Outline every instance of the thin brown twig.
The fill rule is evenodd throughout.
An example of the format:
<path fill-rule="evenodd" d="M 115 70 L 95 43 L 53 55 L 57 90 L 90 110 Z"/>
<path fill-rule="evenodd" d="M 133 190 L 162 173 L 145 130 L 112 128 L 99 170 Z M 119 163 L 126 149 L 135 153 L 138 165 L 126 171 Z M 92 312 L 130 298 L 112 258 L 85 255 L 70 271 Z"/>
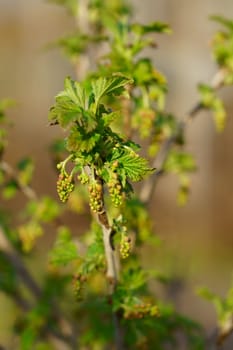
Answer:
<path fill-rule="evenodd" d="M 216 326 L 206 338 L 205 342 L 206 348 L 206 349 L 211 350 L 219 350 L 223 349 L 225 340 L 232 334 L 233 330 L 233 324 L 232 319 L 229 319 L 229 323 L 226 325 L 225 329 L 220 329 L 220 328 Z"/>
<path fill-rule="evenodd" d="M 118 274 L 119 264 L 114 247 L 112 243 L 112 228 L 110 224 L 105 205 L 104 198 L 104 193 L 103 182 L 101 178 L 95 175 L 95 180 L 100 186 L 101 192 L 101 196 L 100 200 L 101 206 L 96 215 L 97 220 L 102 229 L 105 252 L 107 267 L 106 275 L 109 281 L 111 286 L 113 289 L 110 294 L 112 294 L 118 279 Z M 85 167 L 85 171 L 91 179 L 92 173 L 90 167 Z"/>
<path fill-rule="evenodd" d="M 111 237 L 112 233 L 112 227 L 110 226 L 105 207 L 103 202 L 102 212 L 98 214 L 98 221 L 102 228 L 105 253 L 107 265 L 107 271 L 106 275 L 109 281 L 109 295 L 111 301 L 112 296 L 117 286 L 118 280 L 119 260 L 113 246 Z M 115 334 L 115 342 L 116 350 L 124 350 L 124 337 L 123 330 L 120 324 L 121 316 L 117 311 L 113 311 L 112 315 Z M 102 194 L 103 197 L 103 191 Z"/>
<path fill-rule="evenodd" d="M 30 186 L 23 184 L 18 180 L 17 175 L 14 169 L 10 165 L 10 164 L 5 161 L 2 160 L 0 163 L 0 169 L 9 176 L 13 178 L 16 183 L 18 187 L 25 196 L 27 198 L 31 200 L 33 200 L 37 199 L 37 197 L 36 193 Z"/>
<path fill-rule="evenodd" d="M 10 243 L 6 236 L 4 232 L 4 230 L 0 225 L 0 248 L 4 253 L 8 260 L 14 268 L 18 275 L 22 280 L 24 283 L 37 299 L 41 296 L 41 291 L 39 287 L 25 266 L 20 256 L 19 255 Z"/>
<path fill-rule="evenodd" d="M 183 132 L 187 125 L 199 112 L 205 108 L 199 101 L 194 106 L 180 121 L 177 126 L 175 133 L 171 135 L 168 139 L 166 139 L 161 148 L 159 153 L 154 160 L 152 164 L 152 167 L 157 169 L 156 172 L 145 181 L 141 189 L 139 196 L 142 202 L 149 206 L 152 199 L 158 179 L 164 170 L 164 165 L 167 159 L 170 150 L 173 145 L 176 141 L 177 137 Z M 223 68 L 217 72 L 213 78 L 211 83 L 211 87 L 216 90 L 223 86 L 224 82 L 227 73 Z"/>
<path fill-rule="evenodd" d="M 218 349 L 220 349 L 227 337 L 228 338 L 233 332 L 233 318 L 232 314 L 230 318 L 229 316 L 228 322 L 225 323 L 224 327 L 221 328 L 216 330 L 217 334 L 217 338 L 216 342 L 218 347 Z"/>

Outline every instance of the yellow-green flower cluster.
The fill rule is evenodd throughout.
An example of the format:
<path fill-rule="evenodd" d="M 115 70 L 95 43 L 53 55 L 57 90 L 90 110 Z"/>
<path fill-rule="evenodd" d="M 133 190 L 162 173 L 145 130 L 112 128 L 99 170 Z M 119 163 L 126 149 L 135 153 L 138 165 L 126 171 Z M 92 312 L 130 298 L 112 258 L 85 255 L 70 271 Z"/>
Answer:
<path fill-rule="evenodd" d="M 61 201 L 65 203 L 68 199 L 70 194 L 74 189 L 74 185 L 73 181 L 72 176 L 64 172 L 61 172 L 59 175 L 57 182 L 57 192 Z"/>
<path fill-rule="evenodd" d="M 93 212 L 97 213 L 102 211 L 103 207 L 103 198 L 102 200 L 103 194 L 103 187 L 101 183 L 96 181 L 92 181 L 92 183 L 88 186 L 90 203 L 90 207 Z"/>
<path fill-rule="evenodd" d="M 122 234 L 120 244 L 120 254 L 123 259 L 125 259 L 129 256 L 131 249 L 132 244 L 131 239 L 131 238 L 124 234 Z"/>

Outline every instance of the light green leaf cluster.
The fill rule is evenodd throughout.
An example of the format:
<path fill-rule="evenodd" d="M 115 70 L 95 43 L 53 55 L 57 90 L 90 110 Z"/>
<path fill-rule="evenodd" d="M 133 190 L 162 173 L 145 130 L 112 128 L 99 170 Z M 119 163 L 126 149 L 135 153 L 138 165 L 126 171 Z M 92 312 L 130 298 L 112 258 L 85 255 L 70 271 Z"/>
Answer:
<path fill-rule="evenodd" d="M 28 220 L 24 224 L 20 224 L 17 229 L 20 240 L 24 251 L 27 252 L 31 251 L 35 244 L 37 239 L 44 234 L 44 224 L 52 221 L 56 219 L 61 213 L 60 207 L 56 201 L 49 197 L 45 196 L 40 199 L 32 200 L 28 202 L 24 211 L 24 218 Z"/>
<path fill-rule="evenodd" d="M 194 159 L 192 155 L 184 152 L 175 150 L 171 150 L 165 163 L 164 168 L 165 171 L 174 173 L 178 175 L 179 179 L 179 190 L 177 196 L 177 203 L 181 206 L 185 205 L 187 203 L 188 197 L 190 190 L 190 181 L 189 174 L 195 171 L 196 169 L 196 165 Z"/>
<path fill-rule="evenodd" d="M 129 89 L 129 94 L 134 100 L 135 104 L 131 107 L 132 121 L 132 126 L 142 134 L 141 129 L 141 125 L 145 125 L 143 132 L 143 137 L 150 137 L 153 130 L 152 125 L 156 118 L 156 114 L 157 110 L 163 110 L 165 103 L 165 96 L 167 92 L 167 83 L 164 75 L 153 66 L 151 59 L 143 56 L 142 52 L 147 47 L 156 47 L 154 39 L 146 34 L 168 32 L 168 25 L 161 23 L 153 23 L 148 25 L 136 24 L 128 24 L 127 21 L 122 20 L 117 23 L 113 27 L 109 28 L 113 37 L 111 44 L 110 53 L 104 57 L 103 63 L 100 61 L 99 69 L 102 74 L 109 74 L 115 72 L 121 72 L 127 76 L 132 77 L 136 86 Z M 146 110 L 150 118 L 144 115 Z M 152 122 L 146 123 L 147 119 Z M 106 66 L 106 59 L 108 63 Z"/>
<path fill-rule="evenodd" d="M 45 196 L 41 198 L 42 199 L 31 201 L 29 202 L 26 208 L 26 212 L 27 216 L 32 217 L 36 220 L 43 222 L 43 223 L 50 222 L 55 219 L 61 214 L 61 210 L 58 203 L 53 199 L 51 197 Z"/>
<path fill-rule="evenodd" d="M 203 106 L 204 107 L 212 111 L 214 116 L 214 120 L 216 128 L 216 130 L 220 132 L 224 129 L 226 121 L 226 112 L 222 101 L 216 94 L 215 90 L 209 86 L 208 85 L 200 84 L 199 87 L 199 92 L 201 95 L 201 102 Z"/>
<path fill-rule="evenodd" d="M 125 86 L 128 84 L 132 84 L 133 80 L 126 77 L 122 75 L 115 75 L 109 78 L 102 77 L 96 80 L 92 81 L 92 90 L 94 95 L 95 105 L 95 109 L 96 111 L 98 107 L 101 100 L 104 96 L 113 95 L 121 95 L 123 94 L 125 90 Z"/>
<path fill-rule="evenodd" d="M 102 232 L 99 226 L 94 222 L 92 222 L 90 230 L 87 233 L 86 237 L 89 237 L 90 240 L 88 246 L 85 256 L 85 258 L 81 263 L 77 271 L 80 274 L 84 276 L 89 276 L 94 273 L 98 270 L 103 270 L 106 266 L 102 236 Z"/>
<path fill-rule="evenodd" d="M 7 171 L 3 168 L 1 169 L 1 163 L 0 165 L 0 169 L 3 171 L 1 172 L 2 178 L 1 176 L 0 180 L 4 185 L 2 189 L 2 195 L 4 199 L 12 199 L 19 191 L 21 186 L 23 188 L 29 186 L 31 182 L 33 176 L 34 170 L 34 165 L 33 161 L 29 158 L 23 158 L 18 162 L 17 167 L 15 171 L 16 176 L 13 175 L 14 170 L 11 170 L 12 174 L 6 174 Z M 4 149 L 5 145 L 3 146 L 4 141 L 2 145 Z M 0 149 L 1 147 L 1 140 L 0 142 Z M 0 132 L 1 134 L 1 129 Z"/>
<path fill-rule="evenodd" d="M 132 80 L 126 77 L 117 75 L 108 78 L 102 77 L 92 82 L 91 87 L 87 85 L 79 83 L 69 78 L 65 79 L 65 90 L 60 93 L 56 96 L 56 104 L 50 109 L 49 120 L 53 123 L 58 123 L 63 127 L 67 127 L 74 122 L 78 123 L 82 127 L 87 131 L 92 131 L 96 125 L 96 117 L 95 113 L 97 113 L 100 102 L 103 97 L 109 95 L 118 95 L 122 93 L 126 84 L 131 84 Z"/>
<path fill-rule="evenodd" d="M 214 306 L 217 314 L 220 336 L 223 336 L 227 334 L 233 327 L 233 284 L 232 284 L 227 293 L 225 297 L 222 297 L 209 290 L 209 289 L 205 287 L 201 288 L 198 289 L 198 294 L 204 298 L 205 299 L 211 302 Z"/>
<path fill-rule="evenodd" d="M 79 30 L 56 41 L 53 45 L 60 47 L 67 56 L 76 64 L 79 58 L 80 54 L 87 53 L 89 48 L 90 47 L 97 44 L 101 45 L 101 43 L 109 40 L 109 36 L 107 34 L 106 27 L 113 26 L 118 19 L 123 17 L 130 12 L 130 8 L 125 0 L 110 0 L 112 1 L 104 0 L 89 0 L 86 4 L 88 29 L 87 31 L 86 28 L 82 31 L 81 25 Z M 79 0 L 47 0 L 49 1 L 65 7 L 75 18 L 82 17 L 82 4 L 80 4 Z"/>
<path fill-rule="evenodd" d="M 120 135 L 111 129 L 110 125 L 121 113 L 113 111 L 108 107 L 102 103 L 106 97 L 122 95 L 129 84 L 132 84 L 132 80 L 122 75 L 111 75 L 113 76 L 93 79 L 90 84 L 84 82 L 79 84 L 68 77 L 65 82 L 65 90 L 58 94 L 56 98 L 56 103 L 51 109 L 49 117 L 52 123 L 58 123 L 62 127 L 68 129 L 68 135 L 66 141 L 66 147 L 70 155 L 67 159 L 71 158 L 74 165 L 73 172 L 80 172 L 86 166 L 92 169 L 92 178 L 96 173 L 108 185 L 112 200 L 117 205 L 122 204 L 122 192 L 128 193 L 130 190 L 129 180 L 134 181 L 139 181 L 146 175 L 154 171 L 149 166 L 147 160 L 139 156 L 134 150 L 139 148 L 135 143 L 124 140 Z M 91 197 L 95 196 L 94 192 Z"/>
<path fill-rule="evenodd" d="M 92 36 L 85 34 L 80 34 L 79 30 L 75 32 L 57 40 L 54 44 L 51 44 L 51 46 L 57 46 L 61 48 L 65 55 L 69 57 L 70 58 L 72 62 L 76 63 L 77 59 L 80 55 L 81 54 L 85 53 L 90 45 L 95 45 L 95 47 L 108 39 L 103 35 L 93 34 Z"/>
<path fill-rule="evenodd" d="M 20 160 L 21 161 L 17 164 L 18 172 L 18 181 L 19 181 L 21 185 L 25 186 L 30 184 L 31 182 L 34 171 L 34 164 L 31 158 L 24 158 Z"/>
<path fill-rule="evenodd" d="M 147 160 L 141 157 L 135 152 L 131 149 L 127 147 L 126 149 L 126 146 L 121 155 L 120 154 L 118 158 L 115 154 L 114 160 L 115 158 L 119 163 L 119 168 L 120 168 L 119 172 L 123 178 L 128 178 L 134 182 L 140 181 L 141 179 L 147 175 L 151 174 L 155 169 L 149 167 L 148 162 Z"/>
<path fill-rule="evenodd" d="M 76 244 L 72 241 L 71 234 L 68 228 L 66 227 L 60 227 L 58 231 L 57 240 L 56 238 L 55 244 L 51 251 L 50 252 L 50 262 L 54 265 L 58 266 L 62 265 L 66 265 L 72 261 L 78 258 L 78 253 Z"/>
<path fill-rule="evenodd" d="M 14 179 L 10 179 L 4 183 L 4 186 L 2 190 L 2 195 L 4 199 L 10 199 L 14 197 L 17 193 L 19 188 L 17 183 Z"/>
<path fill-rule="evenodd" d="M 144 35 L 150 33 L 171 33 L 171 28 L 167 24 L 160 22 L 151 22 L 153 23 L 142 25 L 144 24 L 133 24 L 131 27 L 132 31 L 140 35 Z"/>
<path fill-rule="evenodd" d="M 211 19 L 220 24 L 223 29 L 219 30 L 215 35 L 212 42 L 213 52 L 214 57 L 218 65 L 223 69 L 227 71 L 224 82 L 226 84 L 233 85 L 233 21 L 224 17 L 220 16 L 212 16 Z"/>
<path fill-rule="evenodd" d="M 155 234 L 152 227 L 152 221 L 146 208 L 143 203 L 133 195 L 131 199 L 130 197 L 127 201 L 123 211 L 124 213 L 124 217 L 126 221 L 129 232 L 136 232 L 137 238 L 136 242 L 138 246 L 142 243 L 154 244 L 158 244 L 159 238 Z"/>
<path fill-rule="evenodd" d="M 187 172 L 191 172 L 195 170 L 196 169 L 196 165 L 192 155 L 181 151 L 179 151 L 174 150 L 170 152 L 167 160 L 164 167 L 165 171 L 167 171 L 172 172 L 177 174 Z"/>
<path fill-rule="evenodd" d="M 44 232 L 42 227 L 40 223 L 32 218 L 27 222 L 26 223 L 19 226 L 17 230 L 18 232 L 19 237 L 22 244 L 23 251 L 27 252 L 31 251 L 34 246 L 37 239 L 42 236 Z"/>

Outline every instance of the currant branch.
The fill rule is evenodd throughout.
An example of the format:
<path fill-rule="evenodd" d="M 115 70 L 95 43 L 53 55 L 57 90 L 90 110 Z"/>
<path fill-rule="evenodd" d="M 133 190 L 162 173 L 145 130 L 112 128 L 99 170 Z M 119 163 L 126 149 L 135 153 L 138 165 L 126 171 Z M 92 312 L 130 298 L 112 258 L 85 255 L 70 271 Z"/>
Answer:
<path fill-rule="evenodd" d="M 183 134 L 184 130 L 192 119 L 201 111 L 206 109 L 206 106 L 200 101 L 195 104 L 185 116 L 178 122 L 177 127 L 175 131 L 169 138 L 165 140 L 161 148 L 159 154 L 155 158 L 152 163 L 152 167 L 156 168 L 156 172 L 149 177 L 144 183 L 140 191 L 140 195 L 139 196 L 141 201 L 147 205 L 149 205 L 153 197 L 154 193 L 159 177 L 163 174 L 164 170 L 164 166 L 170 151 L 172 147 L 176 142 L 178 137 Z M 215 92 L 222 87 L 226 78 L 227 70 L 221 68 L 215 75 L 212 80 L 210 85 Z"/>

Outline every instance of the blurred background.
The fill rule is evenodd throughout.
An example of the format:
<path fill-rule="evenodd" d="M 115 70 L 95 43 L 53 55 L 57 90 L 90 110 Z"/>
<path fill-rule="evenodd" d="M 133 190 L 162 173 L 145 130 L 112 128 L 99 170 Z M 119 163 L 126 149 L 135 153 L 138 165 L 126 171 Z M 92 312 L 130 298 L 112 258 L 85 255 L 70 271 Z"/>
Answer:
<path fill-rule="evenodd" d="M 199 170 L 192 176 L 191 194 L 187 205 L 181 208 L 176 205 L 176 194 L 178 182 L 175 176 L 169 175 L 161 179 L 155 195 L 152 211 L 155 222 L 156 233 L 160 236 L 162 242 L 156 253 L 146 254 L 145 265 L 157 265 L 165 272 L 177 276 L 177 281 L 184 278 L 184 282 L 175 285 L 181 292 L 178 297 L 172 293 L 179 310 L 201 321 L 209 329 L 216 323 L 214 310 L 211 305 L 196 296 L 195 288 L 205 285 L 222 295 L 226 292 L 233 277 L 233 164 L 232 138 L 233 124 L 232 114 L 233 108 L 233 88 L 227 88 L 220 91 L 228 114 L 227 127 L 223 133 L 216 134 L 211 115 L 203 112 L 188 126 L 186 149 L 195 155 Z M 11 98 L 17 101 L 17 105 L 8 112 L 14 126 L 9 133 L 9 145 L 6 156 L 12 165 L 22 156 L 31 155 L 37 165 L 33 185 L 42 194 L 49 193 L 56 196 L 55 177 L 47 147 L 58 134 L 58 130 L 48 127 L 47 117 L 49 108 L 53 103 L 54 97 L 63 87 L 64 76 L 73 75 L 72 68 L 65 58 L 56 50 L 47 50 L 46 45 L 72 30 L 73 22 L 63 9 L 41 0 L 1 0 L 0 11 L 0 98 Z M 130 0 L 135 7 L 135 19 L 143 22 L 159 20 L 169 23 L 173 30 L 173 35 L 158 37 L 159 48 L 152 53 L 155 64 L 167 77 L 169 85 L 169 92 L 167 102 L 167 109 L 181 118 L 197 101 L 196 83 L 209 82 L 216 71 L 210 52 L 210 40 L 217 27 L 216 23 L 210 21 L 208 17 L 213 14 L 224 15 L 233 19 L 233 0 L 198 0 L 194 1 L 180 0 Z M 0 343 L 5 339 L 9 325 L 4 318 L 4 312 L 0 313 Z M 11 305 L 0 293 L 0 301 L 8 311 Z"/>

